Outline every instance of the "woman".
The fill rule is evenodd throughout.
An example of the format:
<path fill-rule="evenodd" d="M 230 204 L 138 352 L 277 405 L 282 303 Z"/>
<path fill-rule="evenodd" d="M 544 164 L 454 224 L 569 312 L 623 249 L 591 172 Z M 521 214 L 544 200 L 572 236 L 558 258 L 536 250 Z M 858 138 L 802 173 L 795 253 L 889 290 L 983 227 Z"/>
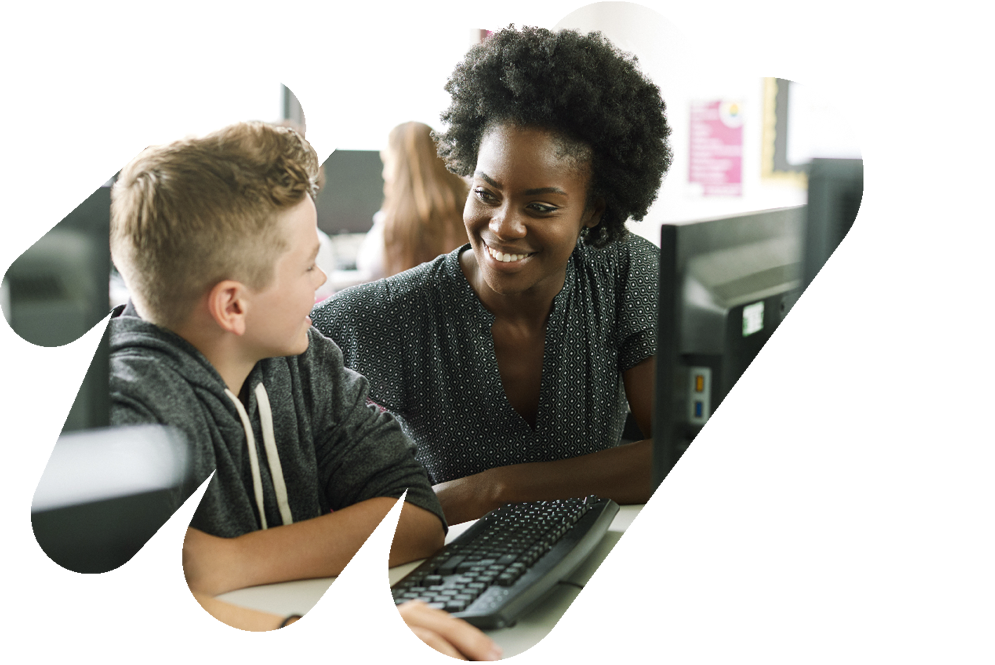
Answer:
<path fill-rule="evenodd" d="M 429 126 L 418 122 L 408 122 L 397 126 L 389 134 L 387 148 L 380 153 L 383 162 L 384 198 L 381 210 L 374 216 L 374 224 L 359 251 L 357 266 L 375 279 L 396 274 L 448 252 L 466 243 L 467 237 L 462 221 L 462 212 L 467 194 L 467 185 L 461 178 L 449 172 L 437 154 Z"/>
<path fill-rule="evenodd" d="M 649 437 L 656 338 L 658 248 L 625 230 L 625 220 L 643 218 L 672 159 L 667 139 L 670 134 L 658 88 L 600 34 L 508 28 L 470 51 L 446 85 L 454 101 L 442 118 L 448 129 L 438 136 L 439 152 L 453 172 L 472 179 L 463 216 L 470 244 L 400 276 L 343 292 L 312 312 L 313 323 L 342 347 L 346 364 L 371 379 L 371 399 L 395 414 L 418 446 L 418 458 L 427 466 L 449 523 L 473 519 L 506 502 L 596 494 L 624 503 L 646 502 L 650 494 L 651 440 L 618 445 L 628 404 L 644 435 Z"/>

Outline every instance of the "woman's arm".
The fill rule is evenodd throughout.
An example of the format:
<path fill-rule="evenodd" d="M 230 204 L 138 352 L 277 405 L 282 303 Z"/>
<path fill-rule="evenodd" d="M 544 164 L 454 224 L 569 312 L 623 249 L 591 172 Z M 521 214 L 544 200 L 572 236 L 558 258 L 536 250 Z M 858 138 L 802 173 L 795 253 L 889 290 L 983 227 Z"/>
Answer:
<path fill-rule="evenodd" d="M 621 504 L 646 503 L 651 493 L 652 459 L 652 438 L 564 460 L 519 464 L 493 468 L 474 475 L 434 485 L 449 525 L 456 524 L 480 517 L 505 503 L 575 497 L 591 494 L 612 499 Z M 622 375 L 631 411 L 644 436 L 652 437 L 653 384 L 655 373 L 655 357 L 649 357 Z"/>

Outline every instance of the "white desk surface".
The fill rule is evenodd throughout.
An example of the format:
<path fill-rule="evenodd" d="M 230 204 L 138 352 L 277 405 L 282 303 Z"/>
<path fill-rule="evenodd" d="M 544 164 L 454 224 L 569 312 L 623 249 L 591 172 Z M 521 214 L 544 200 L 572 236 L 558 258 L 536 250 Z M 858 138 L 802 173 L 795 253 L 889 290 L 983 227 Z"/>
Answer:
<path fill-rule="evenodd" d="M 605 558 L 641 509 L 642 505 L 622 506 L 602 540 L 587 559 L 563 581 L 570 584 L 559 583 L 541 602 L 519 618 L 515 626 L 486 632 L 500 645 L 506 658 L 523 652 L 540 641 L 555 625 Z M 244 588 L 224 594 L 218 597 L 231 603 L 280 615 L 305 614 L 314 606 L 335 579 L 331 577 Z M 416 561 L 389 569 L 389 579 L 391 586 L 413 570 L 422 561 Z M 474 523 L 468 522 L 450 528 L 446 540 L 447 544 Z"/>

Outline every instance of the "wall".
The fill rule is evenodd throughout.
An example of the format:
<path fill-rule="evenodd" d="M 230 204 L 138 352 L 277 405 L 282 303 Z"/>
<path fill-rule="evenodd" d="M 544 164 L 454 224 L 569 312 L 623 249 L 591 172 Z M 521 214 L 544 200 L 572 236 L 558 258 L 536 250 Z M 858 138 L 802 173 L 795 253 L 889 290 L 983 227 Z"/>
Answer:
<path fill-rule="evenodd" d="M 658 244 L 659 225 L 805 203 L 805 192 L 796 185 L 760 178 L 763 111 L 763 76 L 776 75 L 772 72 L 747 71 L 736 62 L 715 63 L 711 57 L 712 45 L 698 40 L 693 43 L 665 15 L 641 5 L 624 2 L 600 2 L 578 8 L 550 27 L 602 32 L 622 50 L 637 55 L 641 67 L 661 88 L 671 126 L 674 162 L 645 221 L 629 224 L 632 230 Z M 384 147 L 389 129 L 402 122 L 415 119 L 439 128 L 439 116 L 450 101 L 442 86 L 470 45 L 471 28 L 501 29 L 503 25 L 472 26 L 457 17 L 446 17 L 417 33 L 392 33 L 392 48 L 409 46 L 413 55 L 409 60 L 384 60 L 375 66 L 376 79 L 350 80 L 348 70 L 329 77 L 328 86 L 349 82 L 350 97 L 363 103 L 341 106 L 342 122 L 334 128 L 334 148 L 348 150 L 378 150 Z M 743 196 L 736 197 L 701 197 L 688 187 L 689 105 L 693 100 L 739 100 L 744 110 Z M 248 117 L 273 122 L 283 115 L 282 87 L 273 80 L 256 81 L 237 85 L 247 100 Z M 820 104 L 819 125 L 830 132 L 835 143 L 848 128 L 829 103 L 806 85 L 807 96 Z M 235 119 L 203 114 L 190 117 L 188 133 L 202 134 Z M 807 128 L 815 137 L 820 127 Z M 302 106 L 306 117 L 308 111 L 306 99 Z M 808 142 L 819 144 L 817 136 Z"/>
<path fill-rule="evenodd" d="M 598 30 L 622 50 L 638 57 L 641 69 L 660 87 L 673 131 L 671 139 L 675 160 L 647 217 L 641 222 L 629 221 L 630 229 L 658 244 L 660 223 L 685 221 L 806 203 L 806 189 L 795 180 L 777 180 L 761 177 L 761 162 L 764 113 L 764 86 L 762 78 L 743 78 L 702 94 L 699 64 L 692 45 L 678 26 L 657 11 L 631 2 L 592 2 L 569 13 L 549 28 L 588 32 Z M 420 54 L 338 146 L 344 150 L 381 150 L 391 128 L 404 121 L 417 120 L 438 128 L 440 115 L 450 102 L 443 88 L 447 78 L 477 37 L 476 27 L 440 35 Z M 688 185 L 691 104 L 699 100 L 739 100 L 744 115 L 742 171 L 743 189 L 741 196 L 703 196 Z M 846 133 L 850 126 L 839 116 Z"/>

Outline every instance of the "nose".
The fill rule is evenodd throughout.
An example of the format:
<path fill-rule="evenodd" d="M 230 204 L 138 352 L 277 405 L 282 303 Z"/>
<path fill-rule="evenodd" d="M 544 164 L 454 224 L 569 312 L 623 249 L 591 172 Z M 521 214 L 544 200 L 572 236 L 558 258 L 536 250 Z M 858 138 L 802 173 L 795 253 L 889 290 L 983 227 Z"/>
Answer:
<path fill-rule="evenodd" d="M 498 238 L 502 240 L 511 240 L 524 237 L 527 231 L 524 221 L 516 211 L 505 206 L 492 215 L 489 225 L 491 232 Z"/>

